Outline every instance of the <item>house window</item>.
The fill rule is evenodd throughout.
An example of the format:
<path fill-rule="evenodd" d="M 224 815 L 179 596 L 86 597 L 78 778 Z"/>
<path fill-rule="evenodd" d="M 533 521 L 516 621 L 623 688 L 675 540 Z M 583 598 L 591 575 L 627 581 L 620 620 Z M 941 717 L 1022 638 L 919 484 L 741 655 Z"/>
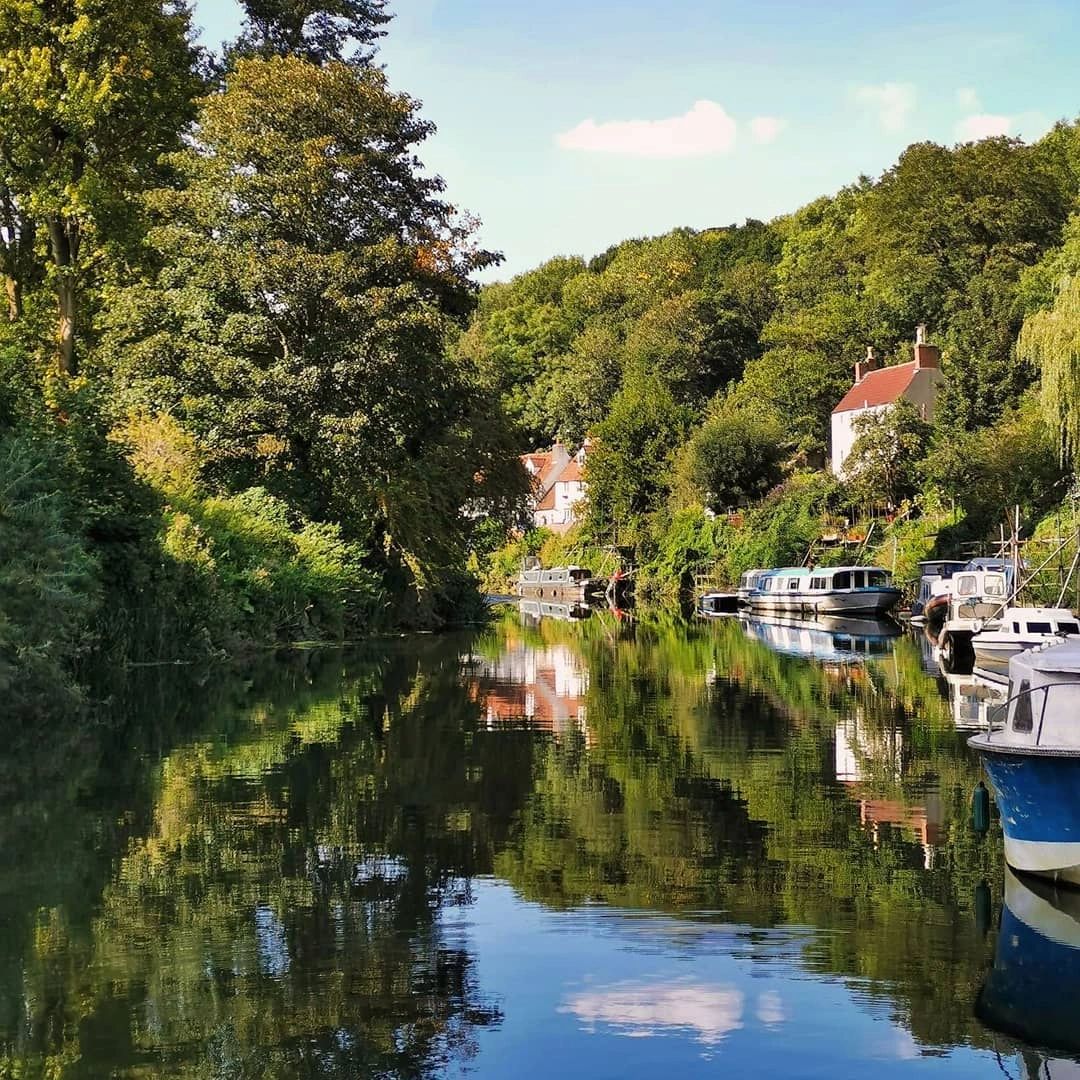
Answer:
<path fill-rule="evenodd" d="M 851 589 L 851 576 L 850 572 L 841 572 L 833 575 L 833 588 L 839 590 Z"/>

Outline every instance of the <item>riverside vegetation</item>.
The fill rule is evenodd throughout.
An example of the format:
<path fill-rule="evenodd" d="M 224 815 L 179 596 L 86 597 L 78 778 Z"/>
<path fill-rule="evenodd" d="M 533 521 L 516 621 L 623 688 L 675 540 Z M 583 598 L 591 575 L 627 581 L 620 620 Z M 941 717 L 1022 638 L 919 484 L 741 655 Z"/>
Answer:
<path fill-rule="evenodd" d="M 1080 358 L 1080 126 L 1062 122 L 1032 145 L 1004 137 L 950 147 L 912 144 L 879 179 L 866 178 L 777 219 L 625 241 L 591 260 L 559 257 L 507 283 L 488 286 L 454 355 L 475 365 L 531 445 L 594 438 L 587 471 L 589 497 L 583 520 L 568 537 L 528 534 L 476 564 L 496 588 L 525 552 L 594 564 L 616 546 L 639 567 L 638 596 L 669 602 L 691 590 L 695 571 L 709 570 L 730 586 L 745 568 L 801 562 L 814 539 L 846 520 L 860 533 L 881 517 L 866 554 L 910 577 L 918 559 L 973 541 L 996 539 L 1005 508 L 1020 505 L 1029 534 L 1071 530 Z M 907 407 L 864 422 L 843 484 L 825 469 L 831 411 L 851 385 L 853 364 L 871 343 L 886 363 L 909 361 L 913 328 L 925 321 L 942 350 L 946 388 L 932 427 Z"/>
<path fill-rule="evenodd" d="M 471 274 L 499 258 L 474 244 L 474 223 L 443 198 L 443 181 L 424 173 L 415 150 L 431 131 L 412 99 L 390 89 L 372 54 L 388 17 L 381 0 L 246 3 L 243 34 L 217 57 L 195 46 L 187 8 L 160 0 L 77 3 L 0 5 L 0 250 L 8 317 L 0 327 L 0 689 L 16 709 L 80 692 L 95 658 L 188 657 L 278 640 L 335 638 L 384 626 L 433 626 L 467 614 L 477 589 L 463 569 L 470 528 L 464 505 L 497 522 L 524 490 L 509 427 L 468 364 L 449 356 L 446 343 L 475 303 Z"/>

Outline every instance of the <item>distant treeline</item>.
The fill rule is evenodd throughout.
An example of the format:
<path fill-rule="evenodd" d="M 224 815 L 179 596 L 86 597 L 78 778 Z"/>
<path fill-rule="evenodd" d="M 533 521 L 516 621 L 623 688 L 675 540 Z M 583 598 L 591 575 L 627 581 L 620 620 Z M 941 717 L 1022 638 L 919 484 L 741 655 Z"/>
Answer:
<path fill-rule="evenodd" d="M 1080 385 L 1080 285 L 1080 126 L 1062 122 L 1032 146 L 1004 137 L 950 147 L 915 143 L 877 180 L 866 178 L 781 218 L 623 242 L 594 259 L 557 258 L 506 283 L 488 286 L 456 355 L 476 365 L 518 426 L 521 446 L 595 436 L 588 470 L 589 500 L 580 543 L 616 543 L 635 552 L 639 564 L 707 560 L 735 542 L 732 570 L 750 560 L 800 557 L 823 516 L 858 517 L 862 512 L 953 508 L 967 538 L 995 531 L 1002 508 L 1015 502 L 1037 518 L 1062 501 L 1070 474 Z M 863 426 L 848 484 L 841 488 L 825 474 L 831 412 L 852 383 L 853 366 L 871 344 L 885 363 L 907 361 L 919 322 L 942 349 L 947 385 L 932 429 L 909 409 Z M 748 509 L 756 515 L 755 532 L 778 531 L 775 544 L 685 535 L 715 529 L 700 513 Z"/>

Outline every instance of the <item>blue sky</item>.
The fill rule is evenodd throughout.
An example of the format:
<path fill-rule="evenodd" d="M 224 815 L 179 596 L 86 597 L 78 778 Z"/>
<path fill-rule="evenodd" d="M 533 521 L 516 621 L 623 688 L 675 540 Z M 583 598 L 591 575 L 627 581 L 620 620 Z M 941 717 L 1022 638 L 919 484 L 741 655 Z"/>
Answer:
<path fill-rule="evenodd" d="M 879 175 L 909 142 L 928 139 L 946 143 L 1003 131 L 1028 138 L 1039 136 L 1055 120 L 1080 115 L 1080 3 L 991 0 L 926 3 L 919 0 L 669 0 L 665 3 L 603 0 L 400 0 L 379 54 L 393 86 L 423 101 L 423 114 L 440 128 L 421 152 L 427 166 L 447 178 L 450 201 L 481 218 L 483 243 L 504 253 L 507 261 L 489 277 L 505 278 L 558 254 L 593 254 L 626 237 L 654 234 L 679 225 L 701 227 L 775 216 L 865 174 Z M 196 19 L 209 46 L 235 33 L 239 17 L 231 0 L 196 0 Z"/>

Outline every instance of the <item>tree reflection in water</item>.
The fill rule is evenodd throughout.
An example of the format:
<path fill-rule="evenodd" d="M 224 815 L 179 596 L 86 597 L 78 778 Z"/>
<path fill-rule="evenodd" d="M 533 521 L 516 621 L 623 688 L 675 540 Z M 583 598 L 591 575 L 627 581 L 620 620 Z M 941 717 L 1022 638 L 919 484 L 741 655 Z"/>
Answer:
<path fill-rule="evenodd" d="M 971 1007 L 993 948 L 971 915 L 975 885 L 1001 881 L 1000 845 L 965 828 L 967 798 L 978 774 L 912 641 L 858 665 L 819 666 L 749 640 L 737 626 L 621 625 L 596 617 L 579 625 L 503 623 L 479 635 L 387 643 L 351 652 L 289 653 L 237 679 L 150 671 L 119 690 L 101 716 L 6 732 L 0 835 L 10 859 L 0 895 L 0 1070 L 22 1076 L 428 1076 L 468 1060 L 516 1003 L 485 993 L 465 922 L 447 916 L 473 903 L 476 883 L 491 874 L 510 883 L 519 897 L 558 911 L 589 903 L 703 919 L 763 928 L 802 926 L 797 963 L 811 975 L 847 979 L 862 998 L 883 1002 L 923 1049 L 990 1044 Z M 698 1040 L 720 1041 L 748 1008 L 737 990 L 675 982 L 649 992 L 617 983 L 568 996 L 561 1007 L 592 1024 L 687 1024 Z M 752 1008 L 774 1018 L 784 1010 L 764 999 Z"/>

